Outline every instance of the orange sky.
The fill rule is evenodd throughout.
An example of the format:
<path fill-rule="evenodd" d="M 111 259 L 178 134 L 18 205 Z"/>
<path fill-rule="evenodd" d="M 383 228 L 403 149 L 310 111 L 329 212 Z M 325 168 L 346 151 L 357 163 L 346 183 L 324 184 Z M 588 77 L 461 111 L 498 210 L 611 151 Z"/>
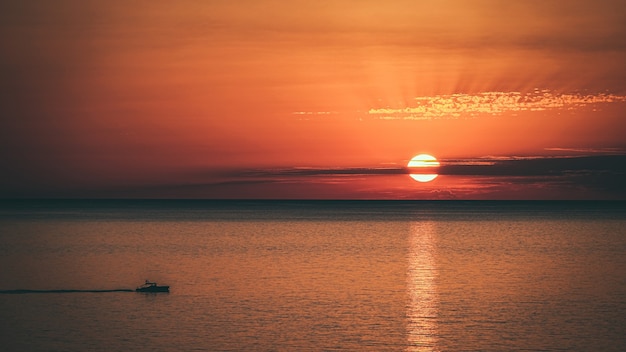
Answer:
<path fill-rule="evenodd" d="M 427 184 L 418 184 L 405 175 L 347 172 L 338 177 L 331 170 L 358 168 L 404 167 L 411 157 L 423 152 L 435 155 L 445 165 L 446 160 L 521 156 L 572 157 L 626 154 L 626 5 L 621 1 L 443 1 L 375 0 L 293 1 L 263 0 L 219 1 L 129 1 L 27 0 L 0 4 L 0 104 L 1 108 L 0 157 L 6 171 L 1 177 L 0 197 L 186 197 L 209 198 L 499 198 L 626 198 L 626 189 L 592 189 L 574 182 L 548 182 L 542 178 L 518 182 L 513 172 L 499 178 L 446 174 Z M 552 176 L 609 170 L 619 176 L 623 169 L 610 163 L 601 167 L 544 171 Z M 269 171 L 313 167 L 324 175 L 286 175 Z"/>

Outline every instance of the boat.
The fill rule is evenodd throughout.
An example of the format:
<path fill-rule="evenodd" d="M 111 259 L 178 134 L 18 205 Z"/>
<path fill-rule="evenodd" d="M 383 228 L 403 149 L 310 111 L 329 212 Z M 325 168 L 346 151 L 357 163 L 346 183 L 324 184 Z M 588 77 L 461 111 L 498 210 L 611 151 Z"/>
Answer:
<path fill-rule="evenodd" d="M 151 282 L 147 279 L 144 284 L 136 288 L 135 292 L 146 292 L 150 293 L 165 292 L 169 292 L 169 286 L 160 286 L 155 282 Z"/>

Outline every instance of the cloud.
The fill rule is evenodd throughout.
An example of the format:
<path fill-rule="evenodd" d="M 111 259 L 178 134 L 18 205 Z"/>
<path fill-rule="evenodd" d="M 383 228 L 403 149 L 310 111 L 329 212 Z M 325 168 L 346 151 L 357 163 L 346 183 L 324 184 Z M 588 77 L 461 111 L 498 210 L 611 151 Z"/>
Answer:
<path fill-rule="evenodd" d="M 406 174 L 406 168 L 400 167 L 365 167 L 343 168 L 323 168 L 301 167 L 296 167 L 294 168 L 283 168 L 261 169 L 255 169 L 236 171 L 236 175 L 244 177 L 273 177 L 296 176 L 300 177 L 305 176 L 330 176 L 353 175 L 383 175 Z"/>
<path fill-rule="evenodd" d="M 502 189 L 506 188 L 513 189 L 531 186 L 536 189 L 554 190 L 556 189 L 569 190 L 576 193 L 599 193 L 606 197 L 622 199 L 626 196 L 626 155 L 622 154 L 606 155 L 566 156 L 552 157 L 536 157 L 478 160 L 480 162 L 488 162 L 483 164 L 464 161 L 455 161 L 444 163 L 438 171 L 440 175 L 463 176 L 481 179 L 475 182 L 495 184 Z"/>
<path fill-rule="evenodd" d="M 626 155 L 620 154 L 618 155 L 574 156 L 544 157 L 512 157 L 497 159 L 481 159 L 453 160 L 449 162 L 442 161 L 442 165 L 439 170 L 439 174 L 458 175 L 507 176 L 562 175 L 573 172 L 600 173 L 610 172 L 613 173 L 626 173 Z"/>
<path fill-rule="evenodd" d="M 542 90 L 536 89 L 530 93 L 512 92 L 486 92 L 475 94 L 453 94 L 415 97 L 408 106 L 400 108 L 389 107 L 371 108 L 367 113 L 371 118 L 383 120 L 422 120 L 471 118 L 481 115 L 487 115 L 498 116 L 506 114 L 515 114 L 521 112 L 532 112 L 552 110 L 563 111 L 575 110 L 588 106 L 596 106 L 607 103 L 626 103 L 626 96 L 606 93 L 588 94 L 575 93 L 571 94 L 556 93 L 546 89 Z"/>
<path fill-rule="evenodd" d="M 573 153 L 577 153 L 594 154 L 601 153 L 607 155 L 615 154 L 616 155 L 624 154 L 626 151 L 622 148 L 571 148 L 553 147 L 551 148 L 545 148 L 546 151 L 556 152 Z"/>
<path fill-rule="evenodd" d="M 497 192 L 503 192 L 507 189 L 523 193 L 524 188 L 552 190 L 572 190 L 578 192 L 597 192 L 614 197 L 626 197 L 626 185 L 623 181 L 626 177 L 626 154 L 616 154 L 552 156 L 491 157 L 466 159 L 441 159 L 441 165 L 436 171 L 439 175 L 453 177 L 460 180 L 465 179 L 468 184 L 463 187 L 463 183 L 451 185 L 433 183 L 426 185 L 431 193 L 436 191 L 451 192 L 461 197 Z M 241 182 L 258 182 L 262 180 L 269 183 L 311 183 L 324 184 L 351 183 L 356 177 L 363 178 L 378 176 L 409 175 L 412 171 L 408 167 L 392 167 L 350 168 L 293 168 L 242 170 L 230 173 L 230 177 L 234 177 Z"/>
<path fill-rule="evenodd" d="M 174 176 L 170 181 L 112 186 L 108 188 L 59 190 L 54 194 L 75 195 L 80 197 L 201 198 L 264 198 L 407 199 L 626 199 L 626 154 L 563 156 L 488 157 L 461 159 L 440 159 L 441 165 L 437 171 L 441 177 L 430 183 L 415 183 L 407 175 L 412 171 L 404 166 L 364 167 L 303 167 L 230 169 L 221 171 L 209 170 L 198 170 Z"/>
<path fill-rule="evenodd" d="M 505 157 L 493 156 L 477 158 L 459 159 L 440 159 L 441 165 L 437 168 L 428 168 L 427 172 L 436 171 L 439 175 L 460 176 L 486 176 L 491 177 L 498 176 L 507 177 L 546 176 L 550 177 L 589 174 L 611 174 L 626 175 L 626 154 L 619 154 L 551 156 L 509 156 Z M 293 178 L 324 177 L 375 176 L 407 175 L 415 171 L 407 167 L 401 166 L 390 166 L 386 167 L 351 167 L 347 168 L 337 167 L 322 168 L 314 167 L 300 167 L 241 169 L 224 170 L 219 172 L 211 172 L 207 174 L 197 173 L 195 177 L 211 177 L 225 180 L 218 183 L 262 182 L 283 181 Z M 569 150 L 564 147 L 558 150 Z"/>

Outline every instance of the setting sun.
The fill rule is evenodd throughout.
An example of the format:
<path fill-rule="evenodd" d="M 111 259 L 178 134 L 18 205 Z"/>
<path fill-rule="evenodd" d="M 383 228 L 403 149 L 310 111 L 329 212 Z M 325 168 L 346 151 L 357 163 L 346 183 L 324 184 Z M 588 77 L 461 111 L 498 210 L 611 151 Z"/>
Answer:
<path fill-rule="evenodd" d="M 433 180 L 439 175 L 431 172 L 424 173 L 424 171 L 432 171 L 432 168 L 437 168 L 440 164 L 436 158 L 431 155 L 427 154 L 419 154 L 411 159 L 407 165 L 411 172 L 410 177 L 419 182 L 428 182 Z"/>

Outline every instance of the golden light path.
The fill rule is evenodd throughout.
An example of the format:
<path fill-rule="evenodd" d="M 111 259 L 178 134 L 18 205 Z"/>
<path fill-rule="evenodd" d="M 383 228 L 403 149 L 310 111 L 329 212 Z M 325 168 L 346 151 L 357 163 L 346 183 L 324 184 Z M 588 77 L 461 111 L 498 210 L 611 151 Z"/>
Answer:
<path fill-rule="evenodd" d="M 407 307 L 407 332 L 408 346 L 407 351 L 413 352 L 430 351 L 436 350 L 439 334 L 438 330 L 439 300 L 437 285 L 436 241 L 435 224 L 429 220 L 424 222 L 415 222 L 411 224 L 411 234 L 409 240 L 409 250 L 407 280 L 407 286 L 409 303 Z"/>
<path fill-rule="evenodd" d="M 417 169 L 422 168 L 429 168 L 429 169 L 437 167 L 440 165 L 436 158 L 431 155 L 427 154 L 419 154 L 411 159 L 407 165 L 408 168 L 411 169 L 410 177 L 419 182 L 428 182 L 433 180 L 439 175 L 435 173 L 425 173 L 413 172 Z"/>

